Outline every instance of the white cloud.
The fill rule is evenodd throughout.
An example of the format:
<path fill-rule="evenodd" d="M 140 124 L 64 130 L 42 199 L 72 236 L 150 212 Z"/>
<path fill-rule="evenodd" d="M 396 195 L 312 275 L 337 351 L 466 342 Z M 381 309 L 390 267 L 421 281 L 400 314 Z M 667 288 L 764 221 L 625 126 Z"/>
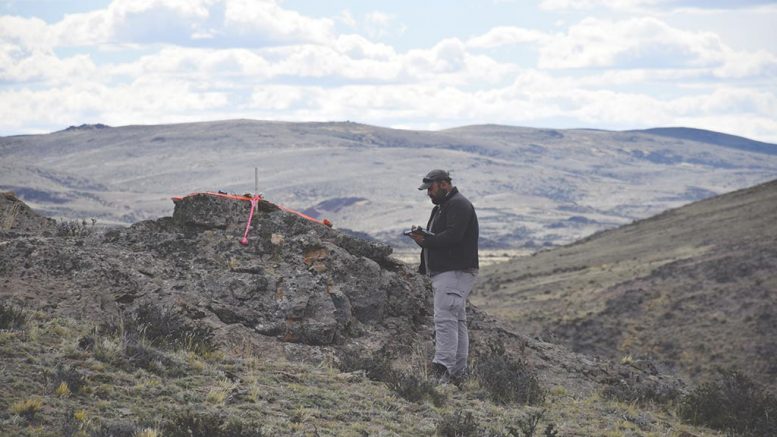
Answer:
<path fill-rule="evenodd" d="M 52 25 L 35 18 L 0 17 L 0 81 L 0 132 L 11 132 L 46 125 L 57 127 L 96 121 L 116 125 L 250 117 L 291 120 L 355 120 L 377 124 L 424 127 L 434 125 L 443 127 L 481 122 L 532 125 L 572 123 L 578 126 L 631 128 L 664 125 L 684 125 L 722 130 L 777 141 L 777 91 L 769 86 L 777 75 L 777 54 L 768 50 L 734 50 L 715 32 L 684 29 L 651 16 L 592 18 L 545 30 L 500 25 L 467 40 L 454 35 L 429 46 L 402 51 L 376 40 L 382 32 L 401 32 L 397 17 L 382 12 L 363 16 L 359 23 L 347 9 L 332 19 L 313 18 L 284 8 L 281 2 L 265 0 L 117 0 L 103 10 L 70 15 Z M 511 57 L 511 50 L 491 50 L 515 45 L 536 48 L 540 57 L 535 68 L 522 67 Z M 545 8 L 600 7 L 606 2 L 546 0 Z M 621 7 L 643 7 L 654 2 L 620 0 Z M 363 34 L 335 32 L 335 22 L 345 25 Z M 368 24 L 376 28 L 372 37 L 365 29 Z M 128 44 L 136 49 L 130 54 L 122 49 Z"/>
<path fill-rule="evenodd" d="M 43 50 L 49 50 L 52 44 L 49 26 L 43 20 L 36 18 L 26 18 L 11 16 L 0 16 L 0 42 L 15 46 L 24 51 Z"/>
<path fill-rule="evenodd" d="M 475 37 L 469 39 L 466 44 L 469 48 L 491 48 L 510 45 L 542 42 L 550 37 L 546 33 L 530 29 L 506 26 L 500 26 L 491 29 L 485 34 Z"/>
<path fill-rule="evenodd" d="M 217 109 L 226 105 L 229 99 L 226 95 L 216 92 L 196 89 L 193 85 L 184 81 L 155 78 L 141 78 L 129 84 L 114 86 L 85 82 L 40 90 L 22 89 L 0 92 L 0 100 L 4 101 L 0 108 L 0 128 L 19 128 L 28 120 L 60 126 L 79 124 L 89 120 L 112 124 L 152 123 L 169 122 L 182 118 L 181 114 L 190 111 Z"/>
<path fill-rule="evenodd" d="M 539 5 L 541 9 L 550 10 L 584 10 L 596 8 L 625 9 L 633 9 L 648 6 L 653 6 L 664 3 L 670 3 L 672 0 L 542 0 Z"/>
<path fill-rule="evenodd" d="M 0 47 L 0 79 L 12 82 L 22 82 L 45 81 L 54 83 L 59 82 L 71 82 L 77 79 L 93 79 L 96 68 L 90 57 L 86 55 L 79 55 L 67 58 L 61 59 L 49 53 L 38 51 L 33 52 L 20 59 L 8 61 L 6 47 Z"/>
<path fill-rule="evenodd" d="M 68 46 L 111 44 L 135 44 L 166 43 L 187 46 L 213 45 L 218 46 L 228 45 L 244 47 L 259 47 L 276 44 L 290 44 L 304 42 L 324 43 L 333 37 L 333 20 L 306 17 L 295 11 L 284 9 L 275 0 L 116 0 L 105 9 L 84 13 L 68 15 L 61 21 L 52 26 L 58 44 Z"/>
<path fill-rule="evenodd" d="M 656 18 L 643 17 L 623 20 L 606 20 L 595 18 L 587 18 L 570 27 L 566 34 L 556 35 L 552 38 L 543 40 L 540 52 L 539 67 L 553 69 L 570 68 L 708 68 L 723 77 L 741 77 L 750 74 L 759 74 L 765 69 L 773 68 L 775 56 L 765 51 L 753 53 L 736 52 L 721 41 L 720 37 L 712 32 L 688 31 L 675 28 Z"/>
<path fill-rule="evenodd" d="M 358 25 L 356 21 L 349 9 L 345 9 L 340 12 L 336 19 L 346 25 L 347 27 L 354 28 Z"/>
<path fill-rule="evenodd" d="M 225 32 L 236 32 L 242 36 L 257 38 L 256 43 L 260 46 L 265 42 L 261 39 L 268 39 L 273 42 L 290 43 L 308 42 L 325 43 L 333 38 L 333 21 L 326 19 L 315 19 L 304 16 L 295 11 L 281 8 L 274 0 L 225 0 L 226 4 L 224 28 Z"/>
<path fill-rule="evenodd" d="M 362 22 L 357 28 L 365 35 L 370 38 L 376 40 L 380 40 L 392 36 L 402 35 L 407 30 L 405 26 L 396 22 L 397 17 L 392 14 L 381 11 L 376 10 L 368 12 L 364 16 Z"/>

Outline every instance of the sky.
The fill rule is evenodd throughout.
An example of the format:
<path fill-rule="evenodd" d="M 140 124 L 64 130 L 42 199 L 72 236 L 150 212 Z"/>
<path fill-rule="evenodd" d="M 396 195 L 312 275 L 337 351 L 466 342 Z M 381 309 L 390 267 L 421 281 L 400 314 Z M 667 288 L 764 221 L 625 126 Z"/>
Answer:
<path fill-rule="evenodd" d="M 50 132 L 85 123 L 102 123 L 114 126 L 236 119 L 300 121 L 351 121 L 395 128 L 436 129 L 487 123 L 534 127 L 611 129 L 620 130 L 670 126 L 699 127 L 777 144 L 777 1 L 739 0 L 482 0 L 478 1 L 340 0 L 0 0 L 0 135 Z"/>

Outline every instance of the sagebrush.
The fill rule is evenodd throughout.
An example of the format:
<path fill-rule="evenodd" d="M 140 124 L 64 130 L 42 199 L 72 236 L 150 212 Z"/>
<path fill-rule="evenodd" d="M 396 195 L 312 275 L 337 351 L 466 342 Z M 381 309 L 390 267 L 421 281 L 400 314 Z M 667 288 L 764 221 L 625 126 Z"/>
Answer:
<path fill-rule="evenodd" d="M 737 369 L 718 369 L 714 380 L 701 384 L 681 399 L 678 410 L 679 415 L 692 424 L 705 426 L 743 436 L 777 436 L 777 398 L 765 390 Z"/>

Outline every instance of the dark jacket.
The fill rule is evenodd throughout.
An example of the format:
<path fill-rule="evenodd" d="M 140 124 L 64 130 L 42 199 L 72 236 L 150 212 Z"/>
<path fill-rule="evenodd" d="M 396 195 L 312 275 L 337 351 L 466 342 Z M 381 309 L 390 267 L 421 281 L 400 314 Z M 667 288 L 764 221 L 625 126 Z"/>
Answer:
<path fill-rule="evenodd" d="M 441 273 L 446 271 L 457 270 L 475 269 L 479 268 L 478 255 L 478 246 L 479 230 L 477 217 L 473 205 L 454 187 L 442 202 L 433 208 L 427 227 L 434 235 L 425 238 L 422 244 L 421 261 L 418 272 L 425 274 L 428 270 L 434 273 Z M 425 262 L 425 250 L 429 255 L 429 266 Z"/>

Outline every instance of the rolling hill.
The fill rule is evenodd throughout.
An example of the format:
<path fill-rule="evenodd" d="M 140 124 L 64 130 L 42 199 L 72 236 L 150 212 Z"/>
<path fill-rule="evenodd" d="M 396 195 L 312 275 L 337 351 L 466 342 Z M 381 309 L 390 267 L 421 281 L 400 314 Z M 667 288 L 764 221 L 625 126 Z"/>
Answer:
<path fill-rule="evenodd" d="M 700 199 L 763 182 L 777 174 L 777 146 L 712 132 L 678 128 L 619 132 L 584 129 L 555 130 L 494 125 L 478 125 L 435 131 L 416 131 L 384 128 L 349 122 L 296 123 L 241 120 L 146 126 L 81 125 L 50 134 L 0 137 L 0 189 L 14 192 L 38 212 L 50 217 L 73 219 L 95 218 L 102 224 L 126 224 L 171 214 L 170 196 L 196 191 L 228 191 L 242 194 L 254 190 L 254 167 L 259 168 L 259 191 L 276 203 L 332 220 L 336 226 L 368 234 L 397 247 L 409 244 L 400 231 L 425 220 L 430 206 L 427 197 L 416 190 L 420 178 L 431 168 L 450 169 L 459 188 L 478 208 L 481 225 L 481 247 L 535 249 L 572 242 L 600 230 L 612 228 Z"/>
<path fill-rule="evenodd" d="M 603 231 L 573 244 L 523 257 L 485 269 L 475 301 L 491 313 L 511 322 L 512 326 L 530 335 L 567 344 L 575 351 L 616 359 L 648 358 L 697 380 L 710 374 L 715 367 L 735 366 L 772 388 L 777 389 L 777 252 L 777 180 L 693 203 L 613 230 Z"/>

